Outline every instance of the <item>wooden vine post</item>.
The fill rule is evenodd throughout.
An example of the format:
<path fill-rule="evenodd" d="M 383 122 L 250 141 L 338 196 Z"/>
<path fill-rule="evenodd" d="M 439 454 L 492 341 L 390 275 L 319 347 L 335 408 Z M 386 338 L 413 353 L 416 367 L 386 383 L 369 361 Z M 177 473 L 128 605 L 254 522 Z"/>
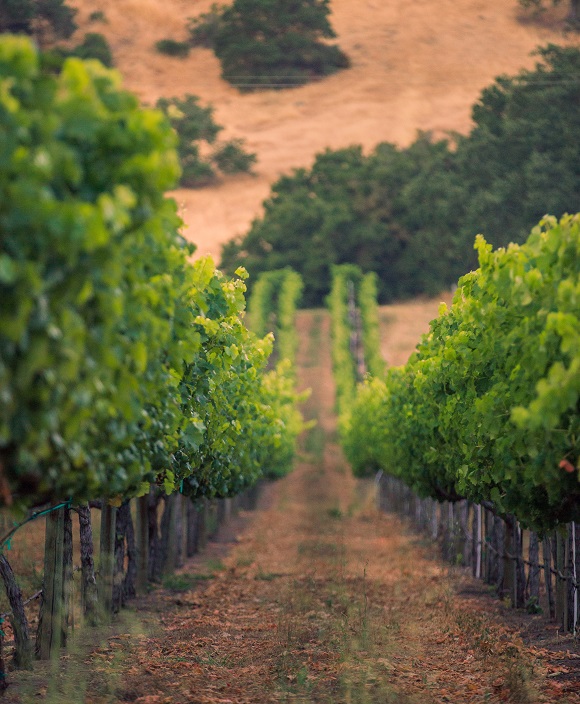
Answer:
<path fill-rule="evenodd" d="M 136 499 L 136 539 L 137 561 L 137 576 L 136 583 L 138 594 L 145 594 L 147 589 L 149 570 L 149 496 L 146 495 Z"/>
<path fill-rule="evenodd" d="M 548 601 L 548 605 L 550 618 L 554 619 L 556 615 L 556 610 L 553 585 L 552 572 L 552 554 L 553 550 L 551 538 L 546 536 L 543 540 L 543 555 L 545 588 Z"/>
<path fill-rule="evenodd" d="M 527 597 L 530 601 L 532 608 L 538 608 L 540 597 L 540 576 L 539 553 L 539 540 L 537 534 L 531 531 L 529 541 L 529 559 L 530 563 L 529 574 L 529 578 L 528 582 L 529 586 Z"/>
<path fill-rule="evenodd" d="M 67 583 L 70 572 L 68 557 L 65 561 L 65 534 L 68 530 L 67 525 L 70 521 L 70 510 L 66 507 L 47 513 L 46 524 L 45 553 L 43 591 L 40 612 L 36 646 L 36 652 L 39 659 L 44 660 L 57 656 L 61 647 L 66 644 L 70 587 Z"/>
<path fill-rule="evenodd" d="M 462 566 L 469 566 L 471 562 L 471 546 L 468 528 L 469 528 L 469 524 L 470 504 L 464 499 L 460 504 L 459 531 L 458 542 L 462 547 Z"/>
<path fill-rule="evenodd" d="M 566 581 L 560 576 L 566 574 L 566 537 L 560 531 L 556 531 L 555 545 L 556 571 L 557 571 L 556 580 L 556 618 L 565 632 L 568 628 L 567 597 Z"/>
<path fill-rule="evenodd" d="M 481 565 L 482 567 L 482 507 L 478 503 L 474 508 L 472 527 L 472 574 L 476 579 L 480 579 L 482 575 Z"/>
<path fill-rule="evenodd" d="M 569 523 L 568 556 L 568 622 L 569 630 L 575 635 L 578 623 L 578 539 L 579 535 L 578 526 L 575 522 Z"/>
<path fill-rule="evenodd" d="M 186 553 L 187 557 L 192 557 L 198 550 L 199 526 L 198 528 L 199 520 L 198 511 L 195 504 L 191 500 L 187 499 L 187 525 L 186 548 Z"/>
<path fill-rule="evenodd" d="M 188 531 L 188 507 L 191 502 L 189 498 L 184 495 L 180 495 L 181 503 L 181 520 L 180 543 L 180 548 L 179 552 L 180 556 L 180 566 L 183 566 L 187 557 Z"/>
<path fill-rule="evenodd" d="M 516 565 L 514 560 L 512 559 L 515 553 L 515 527 L 513 519 L 505 521 L 503 555 L 503 587 L 501 597 L 503 598 L 508 597 L 511 601 L 512 606 L 515 606 L 517 602 L 516 589 Z"/>
<path fill-rule="evenodd" d="M 173 494 L 166 498 L 165 511 L 169 513 L 167 524 L 167 542 L 166 557 L 163 572 L 170 575 L 178 565 L 179 539 L 178 532 L 180 521 L 180 513 L 181 503 L 179 494 Z"/>
<path fill-rule="evenodd" d="M 76 511 L 79 517 L 79 526 L 81 569 L 82 580 L 81 583 L 81 598 L 82 612 L 88 625 L 96 625 L 98 621 L 98 595 L 97 584 L 95 575 L 93 537 L 91 517 L 91 512 L 88 504 L 77 506 Z"/>
<path fill-rule="evenodd" d="M 523 540 L 524 536 L 522 528 L 514 517 L 514 542 L 515 586 L 515 599 L 514 604 L 516 608 L 523 608 L 526 603 L 526 582 L 525 567 L 523 553 Z"/>
<path fill-rule="evenodd" d="M 115 553 L 116 508 L 108 504 L 106 500 L 103 500 L 101 512 L 100 555 L 100 562 L 99 599 L 102 616 L 107 618 L 111 617 L 113 604 L 113 588 Z"/>
<path fill-rule="evenodd" d="M 208 538 L 209 506 L 209 501 L 205 498 L 201 500 L 199 508 L 199 522 L 198 545 L 198 549 L 203 549 L 207 546 Z"/>

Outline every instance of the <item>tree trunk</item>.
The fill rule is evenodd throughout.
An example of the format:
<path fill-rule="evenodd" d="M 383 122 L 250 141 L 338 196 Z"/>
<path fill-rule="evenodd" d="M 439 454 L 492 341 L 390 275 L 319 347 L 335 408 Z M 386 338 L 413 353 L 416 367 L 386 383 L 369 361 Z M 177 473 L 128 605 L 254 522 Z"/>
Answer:
<path fill-rule="evenodd" d="M 91 514 L 90 507 L 86 504 L 78 506 L 76 510 L 79 517 L 80 551 L 82 576 L 81 591 L 81 596 L 82 610 L 87 623 L 93 626 L 98 624 L 98 595 L 94 564 L 94 551 Z"/>
<path fill-rule="evenodd" d="M 10 619 L 14 635 L 15 644 L 14 657 L 14 666 L 21 669 L 32 669 L 32 648 L 30 638 L 28 622 L 25 614 L 21 590 L 17 583 L 12 569 L 4 554 L 0 552 L 0 575 L 5 585 L 6 593 L 12 612 Z"/>
<path fill-rule="evenodd" d="M 569 19 L 570 21 L 575 23 L 580 21 L 580 0 L 571 0 L 570 4 L 570 8 Z"/>

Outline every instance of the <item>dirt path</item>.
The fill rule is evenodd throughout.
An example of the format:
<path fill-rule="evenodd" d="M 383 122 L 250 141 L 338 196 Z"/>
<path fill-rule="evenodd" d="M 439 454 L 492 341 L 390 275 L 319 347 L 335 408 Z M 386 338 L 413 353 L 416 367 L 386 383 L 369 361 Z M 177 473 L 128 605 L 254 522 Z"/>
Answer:
<path fill-rule="evenodd" d="M 545 15 L 543 26 L 520 22 L 518 0 L 331 0 L 332 20 L 341 47 L 351 57 L 352 67 L 318 83 L 290 90 L 242 94 L 221 79 L 219 63 L 209 49 L 195 49 L 185 61 L 161 55 L 152 48 L 159 38 L 185 39 L 187 19 L 208 10 L 214 0 L 70 0 L 79 10 L 79 39 L 83 31 L 103 32 L 111 43 L 116 65 L 122 72 L 126 85 L 138 94 L 145 103 L 152 104 L 161 96 L 171 97 L 192 93 L 215 105 L 217 121 L 227 127 L 223 136 L 245 138 L 250 149 L 258 154 L 257 176 L 228 179 L 214 188 L 175 191 L 186 226 L 185 235 L 199 246 L 199 253 L 219 256 L 220 244 L 246 231 L 252 219 L 260 214 L 262 201 L 268 196 L 271 183 L 294 167 L 308 167 L 318 152 L 360 143 L 368 150 L 382 140 L 407 145 L 419 130 L 467 132 L 470 125 L 470 108 L 482 89 L 500 73 L 512 73 L 535 62 L 529 53 L 540 44 L 578 40 L 562 35 L 562 20 L 566 11 L 564 5 Z M 88 22 L 89 14 L 97 9 L 104 11 L 108 23 Z"/>
<path fill-rule="evenodd" d="M 300 352 L 301 382 L 314 390 L 306 411 L 320 423 L 305 440 L 304 457 L 290 476 L 266 489 L 259 509 L 211 580 L 199 581 L 200 586 L 181 595 L 160 589 L 138 608 L 140 619 L 156 628 L 152 637 L 126 640 L 133 643 L 121 669 L 114 697 L 88 697 L 91 702 L 115 701 L 142 704 L 260 704 L 268 702 L 304 702 L 400 704 L 502 702 L 579 702 L 580 698 L 546 684 L 547 665 L 500 622 L 502 606 L 490 598 L 460 596 L 460 589 L 483 590 L 432 557 L 434 548 L 408 533 L 395 517 L 376 514 L 372 483 L 354 481 L 337 446 L 327 313 L 302 311 L 298 321 L 303 342 Z M 198 561 L 185 567 L 186 572 L 200 569 Z M 100 651 L 106 659 L 110 646 Z"/>

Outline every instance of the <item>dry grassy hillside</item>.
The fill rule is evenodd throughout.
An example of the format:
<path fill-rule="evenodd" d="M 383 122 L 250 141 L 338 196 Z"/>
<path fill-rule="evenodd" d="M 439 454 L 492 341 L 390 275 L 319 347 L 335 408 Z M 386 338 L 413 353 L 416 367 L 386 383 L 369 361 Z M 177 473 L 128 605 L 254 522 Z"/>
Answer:
<path fill-rule="evenodd" d="M 359 142 L 369 149 L 379 141 L 391 141 L 404 145 L 412 141 L 418 129 L 440 132 L 447 130 L 468 131 L 470 124 L 470 107 L 483 87 L 500 73 L 512 73 L 534 61 L 529 55 L 538 44 L 563 41 L 560 24 L 566 9 L 546 15 L 543 26 L 518 21 L 518 0 L 332 0 L 332 20 L 341 47 L 352 59 L 352 68 L 318 83 L 290 90 L 241 95 L 221 79 L 219 63 L 211 51 L 197 48 L 184 60 L 159 55 L 152 47 L 161 38 L 185 39 L 186 19 L 208 10 L 213 0 L 69 0 L 78 10 L 81 29 L 105 33 L 127 86 L 152 105 L 159 96 L 180 96 L 190 92 L 215 105 L 217 121 L 227 127 L 224 137 L 245 137 L 249 148 L 258 154 L 257 176 L 232 177 L 214 188 L 195 191 L 181 189 L 175 193 L 186 224 L 186 237 L 198 244 L 200 254 L 211 253 L 218 257 L 221 243 L 244 231 L 259 211 L 274 179 L 294 167 L 311 165 L 314 155 L 327 147 L 336 148 Z M 89 14 L 97 9 L 104 11 L 109 23 L 86 23 Z"/>

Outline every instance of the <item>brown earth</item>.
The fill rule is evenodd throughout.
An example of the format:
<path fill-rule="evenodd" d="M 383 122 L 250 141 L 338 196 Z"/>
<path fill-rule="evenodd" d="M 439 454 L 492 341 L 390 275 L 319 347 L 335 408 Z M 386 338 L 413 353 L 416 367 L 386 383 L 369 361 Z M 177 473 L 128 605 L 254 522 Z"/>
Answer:
<path fill-rule="evenodd" d="M 137 93 L 144 103 L 152 104 L 161 96 L 172 97 L 191 93 L 214 105 L 217 122 L 227 127 L 223 136 L 246 138 L 249 149 L 258 153 L 257 175 L 229 178 L 216 187 L 199 190 L 178 190 L 174 194 L 181 208 L 187 238 L 199 245 L 199 254 L 211 253 L 217 260 L 221 244 L 244 231 L 258 214 L 274 180 L 294 167 L 309 167 L 315 155 L 327 147 L 337 148 L 356 143 L 369 150 L 382 140 L 404 145 L 412 141 L 418 129 L 442 133 L 449 130 L 467 132 L 470 127 L 470 108 L 483 88 L 501 73 L 512 73 L 535 62 L 530 53 L 541 43 L 571 41 L 562 37 L 564 6 L 545 14 L 541 25 L 522 21 L 516 0 L 331 0 L 332 20 L 341 47 L 351 58 L 352 68 L 322 81 L 299 88 L 242 95 L 220 78 L 220 64 L 209 49 L 194 49 L 186 60 L 159 55 L 152 46 L 162 38 L 186 39 L 186 19 L 208 10 L 213 0 L 70 0 L 70 4 L 79 8 L 79 39 L 83 31 L 101 31 L 111 43 L 116 65 L 123 74 L 126 86 Z M 89 13 L 102 9 L 109 23 L 87 23 Z"/>

